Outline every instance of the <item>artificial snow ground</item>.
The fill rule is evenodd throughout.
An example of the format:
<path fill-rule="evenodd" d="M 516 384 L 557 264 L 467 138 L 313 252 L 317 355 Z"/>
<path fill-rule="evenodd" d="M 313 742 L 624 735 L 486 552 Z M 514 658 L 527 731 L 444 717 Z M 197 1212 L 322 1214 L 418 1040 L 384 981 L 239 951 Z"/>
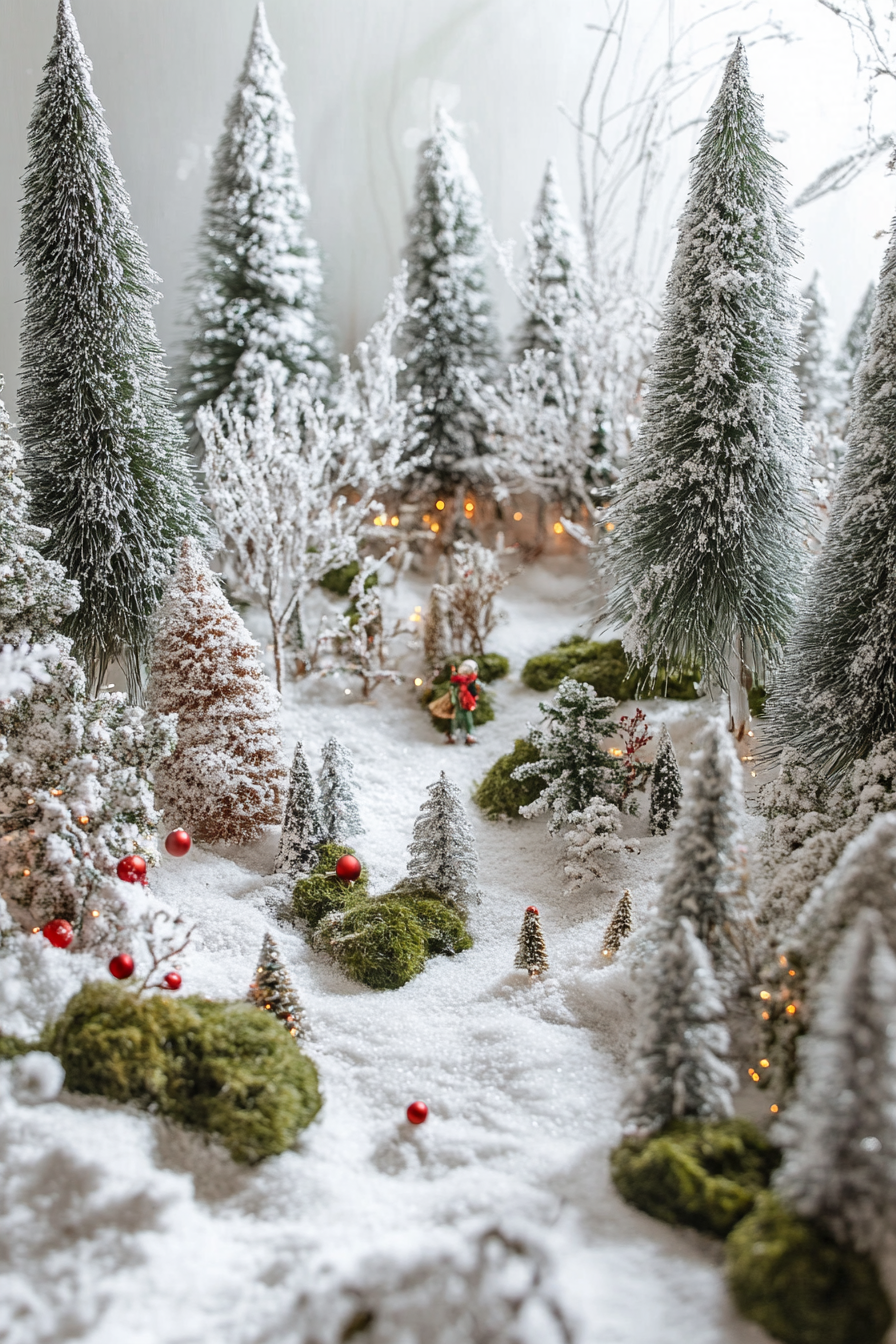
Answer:
<path fill-rule="evenodd" d="M 716 1242 L 659 1224 L 622 1204 L 609 1181 L 607 1155 L 619 1136 L 617 1113 L 633 1007 L 623 970 L 601 963 L 600 945 L 612 905 L 627 885 L 634 896 L 636 924 L 655 897 L 669 840 L 640 838 L 640 851 L 608 860 L 606 880 L 565 896 L 560 847 L 542 822 L 489 823 L 468 803 L 480 854 L 482 901 L 469 920 L 476 946 L 456 958 L 434 958 L 418 978 L 394 993 L 354 985 L 281 914 L 288 888 L 270 876 L 277 836 L 241 851 L 194 849 L 185 860 L 164 859 L 152 885 L 199 926 L 183 968 L 184 992 L 243 999 L 265 931 L 274 932 L 306 1011 L 308 1052 L 318 1066 L 326 1104 L 295 1150 L 245 1170 L 221 1150 L 147 1115 L 75 1095 L 32 1105 L 12 1064 L 0 1067 L 0 1339 L 16 1344 L 77 1340 L 134 1344 L 333 1344 L 353 1338 L 384 1344 L 560 1344 L 759 1344 L 768 1337 L 736 1316 L 727 1299 Z M 541 562 L 516 578 L 503 596 L 510 617 L 489 642 L 512 659 L 512 676 L 493 687 L 497 716 L 474 748 L 444 746 L 409 687 L 380 687 L 373 705 L 360 704 L 356 680 L 306 680 L 285 690 L 284 733 L 288 751 L 299 736 L 315 769 L 326 737 L 335 735 L 353 750 L 365 835 L 357 842 L 377 893 L 403 874 L 412 826 L 426 788 L 443 768 L 468 798 L 472 785 L 538 714 L 538 697 L 517 680 L 523 661 L 573 631 L 582 619 L 583 571 L 568 561 Z M 65 999 L 83 972 L 72 958 L 35 938 L 24 968 L 0 965 L 0 1027 L 26 1030 L 36 985 Z M 522 915 L 530 902 L 540 909 L 552 969 L 540 984 L 511 969 Z M 665 718 L 681 759 L 710 705 L 653 701 L 645 705 L 654 735 Z M 410 575 L 388 594 L 391 616 L 405 618 L 426 596 L 425 580 Z M 405 1108 L 417 1098 L 429 1105 L 429 1120 L 417 1129 L 406 1123 Z M 414 676 L 420 660 L 409 651 L 403 663 Z M 643 817 L 626 828 L 643 838 Z"/>

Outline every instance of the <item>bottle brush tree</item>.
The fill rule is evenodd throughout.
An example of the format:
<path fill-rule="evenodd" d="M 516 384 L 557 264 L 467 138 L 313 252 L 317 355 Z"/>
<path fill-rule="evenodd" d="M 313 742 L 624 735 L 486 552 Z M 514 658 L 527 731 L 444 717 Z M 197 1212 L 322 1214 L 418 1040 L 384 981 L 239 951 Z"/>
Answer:
<path fill-rule="evenodd" d="M 60 0 L 55 38 L 38 91 L 28 133 L 30 157 L 24 180 L 19 258 L 25 273 L 20 409 L 33 523 L 51 530 L 41 549 L 81 586 L 81 604 L 62 623 L 93 689 L 101 684 L 113 659 L 123 663 L 131 690 L 139 688 L 151 617 L 176 559 L 179 539 L 186 534 L 202 535 L 205 525 L 182 433 L 173 405 L 151 311 L 158 297 L 146 250 L 129 216 L 129 200 L 111 153 L 103 112 L 91 86 L 89 65 L 67 0 Z"/>
<path fill-rule="evenodd" d="M 277 945 L 271 934 L 265 933 L 255 975 L 249 989 L 248 998 L 264 1011 L 272 1012 L 284 1025 L 294 1038 L 303 1034 L 302 1009 L 288 973 L 283 965 Z"/>
<path fill-rule="evenodd" d="M 305 874 L 313 867 L 317 856 L 317 846 L 321 841 L 321 825 L 315 786 L 301 743 L 297 741 L 292 760 L 279 848 L 275 869 L 295 877 Z"/>
<path fill-rule="evenodd" d="M 624 644 L 636 665 L 678 673 L 701 665 L 705 679 L 728 692 L 731 728 L 740 739 L 749 725 L 748 691 L 753 683 L 767 684 L 768 672 L 778 665 L 802 582 L 808 514 L 800 496 L 804 486 L 803 439 L 794 374 L 799 308 L 788 279 L 797 254 L 796 235 L 784 207 L 784 184 L 779 165 L 769 153 L 758 100 L 750 90 L 745 50 L 738 40 L 699 143 L 666 296 L 641 432 L 621 484 L 613 549 L 618 583 L 611 604 L 616 619 L 625 624 Z"/>
<path fill-rule="evenodd" d="M 285 769 L 279 732 L 279 701 L 258 660 L 258 646 L 229 602 L 193 538 L 182 542 L 180 558 L 157 615 L 148 696 L 149 705 L 160 714 L 177 713 L 178 741 L 175 753 L 156 770 L 156 796 L 168 824 L 183 826 L 197 841 L 247 843 L 281 820 Z"/>
<path fill-rule="evenodd" d="M 324 745 L 319 780 L 319 794 L 318 815 L 322 839 L 328 843 L 341 843 L 364 832 L 355 796 L 354 765 L 351 752 L 332 736 Z"/>
<path fill-rule="evenodd" d="M 257 388 L 267 380 L 277 392 L 301 374 L 308 379 L 314 397 L 326 391 L 333 354 L 332 340 L 321 318 L 322 271 L 317 246 L 307 233 L 309 199 L 301 181 L 294 140 L 294 118 L 283 87 L 283 64 L 267 24 L 264 5 L 259 1 L 244 65 L 227 111 L 224 130 L 214 155 L 199 245 L 199 264 L 193 282 L 193 309 L 181 400 L 191 420 L 197 409 L 225 394 L 238 412 L 253 416 Z"/>
<path fill-rule="evenodd" d="M 630 891 L 626 889 L 620 898 L 615 907 L 603 941 L 601 954 L 605 957 L 611 957 L 620 949 L 622 941 L 629 936 L 632 930 L 632 905 Z"/>
<path fill-rule="evenodd" d="M 868 286 L 854 315 L 843 342 L 837 362 L 846 386 L 847 395 L 850 395 L 853 382 L 864 354 L 876 303 L 877 293 L 876 284 L 872 281 Z"/>
<path fill-rule="evenodd" d="M 681 803 L 682 789 L 681 777 L 677 759 L 667 727 L 663 724 L 660 732 L 651 779 L 652 783 L 649 814 L 650 832 L 652 836 L 665 835 L 678 815 Z"/>
<path fill-rule="evenodd" d="M 539 975 L 549 969 L 549 964 L 546 946 L 540 923 L 539 912 L 536 906 L 529 906 L 524 914 L 514 966 L 527 971 L 530 978 Z"/>
<path fill-rule="evenodd" d="M 428 796 L 422 805 L 415 823 L 409 851 L 408 878 L 412 884 L 418 884 L 434 892 L 447 904 L 455 906 L 464 913 L 477 895 L 478 862 L 471 828 L 464 809 L 460 791 L 442 770 L 439 780 L 428 787 Z"/>
<path fill-rule="evenodd" d="M 564 871 L 572 879 L 570 890 L 574 890 L 586 882 L 602 876 L 602 855 L 609 853 L 619 853 L 625 848 L 620 832 L 620 811 L 618 806 L 598 796 L 593 799 L 583 811 L 570 813 L 568 820 L 572 828 L 566 832 L 567 850 L 567 861 Z"/>

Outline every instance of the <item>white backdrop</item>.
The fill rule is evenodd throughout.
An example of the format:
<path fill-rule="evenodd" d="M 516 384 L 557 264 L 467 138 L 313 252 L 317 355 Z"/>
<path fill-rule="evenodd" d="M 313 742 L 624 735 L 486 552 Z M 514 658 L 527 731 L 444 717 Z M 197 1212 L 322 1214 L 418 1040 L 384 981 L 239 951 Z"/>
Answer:
<path fill-rule="evenodd" d="M 577 194 L 573 135 L 556 106 L 576 104 L 594 43 L 585 26 L 601 13 L 596 0 L 267 0 L 268 20 L 287 65 L 287 88 L 296 116 L 300 164 L 312 198 L 311 228 L 327 259 L 329 309 L 343 347 L 350 348 L 374 320 L 399 259 L 414 168 L 414 150 L 436 99 L 444 100 L 465 129 L 470 154 L 496 234 L 509 238 L 530 213 L 547 156 L 556 155 L 571 209 Z M 72 0 L 111 130 L 113 150 L 132 197 L 134 217 L 148 245 L 165 297 L 156 312 L 162 340 L 173 353 L 210 155 L 250 31 L 254 0 Z M 813 0 L 777 0 L 769 8 L 802 37 L 792 45 L 765 44 L 750 55 L 754 85 L 765 95 L 769 126 L 783 138 L 777 148 L 797 189 L 850 142 L 862 114 L 849 46 L 839 25 Z M 21 276 L 14 267 L 18 227 L 18 182 L 26 160 L 26 130 L 35 88 L 53 37 L 56 0 L 0 0 L 0 371 L 6 374 L 10 410 L 14 403 Z M 806 272 L 819 265 L 841 330 L 879 262 L 883 243 L 873 235 L 888 225 L 896 192 L 880 167 L 847 193 L 799 211 L 807 251 Z M 633 9 L 647 28 L 655 21 L 659 0 L 638 0 Z M 515 320 L 512 300 L 496 279 L 504 330 Z M 676 0 L 677 18 L 699 13 L 704 0 Z M 757 10 L 744 3 L 742 17 L 755 19 Z"/>

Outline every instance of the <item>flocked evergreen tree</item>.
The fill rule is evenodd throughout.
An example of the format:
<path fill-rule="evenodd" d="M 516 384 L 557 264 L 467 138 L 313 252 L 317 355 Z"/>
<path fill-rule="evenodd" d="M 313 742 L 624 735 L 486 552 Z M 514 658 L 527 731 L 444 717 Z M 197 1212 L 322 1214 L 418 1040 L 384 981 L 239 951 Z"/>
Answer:
<path fill-rule="evenodd" d="M 572 879 L 570 890 L 574 890 L 586 882 L 601 877 L 604 864 L 603 855 L 622 852 L 624 845 L 621 835 L 621 814 L 618 806 L 597 796 L 580 812 L 569 813 L 570 830 L 566 831 L 567 851 L 567 861 L 563 871 Z"/>
<path fill-rule="evenodd" d="M 421 806 L 414 828 L 409 851 L 408 878 L 411 883 L 423 886 L 439 895 L 445 902 L 465 911 L 477 895 L 478 862 L 471 828 L 464 809 L 460 791 L 442 770 L 439 780 L 428 787 L 428 797 Z"/>
<path fill-rule="evenodd" d="M 681 775 L 668 728 L 663 724 L 660 732 L 655 759 L 651 775 L 651 792 L 649 814 L 650 835 L 655 836 L 667 834 L 679 812 L 682 794 Z"/>
<path fill-rule="evenodd" d="M 248 999 L 262 1010 L 272 1012 L 284 1025 L 294 1038 L 302 1034 L 302 1010 L 290 978 L 282 962 L 277 945 L 271 934 L 265 933 L 263 940 L 255 977 L 249 988 Z"/>
<path fill-rule="evenodd" d="M 865 351 L 877 298 L 877 285 L 872 281 L 868 286 L 854 315 L 843 342 L 837 362 L 846 384 L 847 393 L 851 394 L 851 387 Z"/>
<path fill-rule="evenodd" d="M 319 776 L 319 792 L 318 815 L 321 834 L 324 841 L 334 843 L 343 842 L 364 832 L 355 797 L 354 782 L 354 766 L 351 752 L 332 737 L 324 744 L 321 770 Z"/>
<path fill-rule="evenodd" d="M 825 418 L 832 410 L 835 374 L 830 350 L 828 308 L 821 288 L 819 275 L 816 271 L 802 293 L 803 313 L 799 335 L 799 346 L 795 369 L 804 420 L 811 422 Z"/>
<path fill-rule="evenodd" d="M 883 737 L 896 732 L 896 412 L 896 234 L 891 234 L 883 265 L 866 355 L 856 376 L 847 453 L 822 550 L 812 570 L 807 595 L 768 706 L 772 729 L 779 741 L 796 749 L 806 762 L 833 776 L 843 773 Z"/>
<path fill-rule="evenodd" d="M 615 907 L 603 941 L 602 950 L 602 955 L 609 958 L 619 951 L 623 940 L 630 935 L 632 928 L 632 905 L 630 891 L 626 889 Z"/>
<path fill-rule="evenodd" d="M 797 1095 L 776 1127 L 775 1139 L 784 1148 L 784 1161 L 775 1179 L 780 1194 L 802 1216 L 819 1219 L 839 1242 L 853 1245 L 858 1251 L 877 1251 L 893 1230 L 896 1201 L 896 958 L 886 940 L 878 911 L 862 908 L 840 946 L 818 994 L 818 1009 L 809 1032 L 800 1042 Z"/>
<path fill-rule="evenodd" d="M 634 1050 L 632 1083 L 626 1104 L 628 1122 L 640 1129 L 659 1130 L 669 1119 L 689 1117 L 724 1119 L 732 1114 L 732 1095 L 737 1087 L 737 1077 L 726 1059 L 730 1042 L 721 995 L 707 949 L 696 934 L 689 919 L 680 918 L 663 948 L 657 951 L 644 972 L 642 1018 Z"/>
<path fill-rule="evenodd" d="M 150 310 L 159 296 L 145 248 L 129 216 L 129 200 L 110 151 L 109 134 L 90 80 L 90 67 L 67 0 L 59 0 L 56 36 L 38 90 L 29 130 L 30 161 L 25 175 L 19 257 L 25 272 L 26 287 L 22 339 L 21 416 L 34 523 L 52 529 L 43 551 L 80 584 L 81 604 L 62 624 L 94 687 L 102 683 L 111 660 L 123 661 L 132 690 L 140 684 L 140 663 L 148 644 L 150 619 L 176 558 L 179 539 L 187 533 L 201 534 L 205 527 Z"/>
<path fill-rule="evenodd" d="M 528 971 L 530 978 L 543 973 L 550 968 L 545 941 L 540 925 L 539 910 L 534 906 L 529 906 L 524 914 L 514 966 Z"/>
<path fill-rule="evenodd" d="M 432 450 L 431 461 L 411 478 L 417 489 L 457 487 L 477 479 L 476 459 L 487 454 L 484 422 L 470 395 L 468 379 L 486 379 L 495 373 L 498 344 L 486 280 L 486 241 L 480 193 L 453 122 L 441 107 L 436 113 L 432 135 L 421 145 L 414 208 L 409 220 L 408 267 L 408 297 L 412 307 L 405 333 L 405 387 L 419 387 L 422 437 Z"/>
<path fill-rule="evenodd" d="M 614 547 L 618 584 L 613 600 L 614 616 L 626 625 L 624 642 L 635 663 L 677 671 L 701 665 L 705 679 L 728 690 L 732 728 L 740 738 L 749 724 L 748 690 L 754 680 L 765 685 L 790 628 L 802 577 L 805 527 L 803 441 L 793 369 L 799 312 L 787 275 L 796 255 L 795 231 L 785 212 L 781 168 L 769 153 L 759 103 L 749 87 L 746 53 L 739 40 L 700 140 L 666 296 L 641 433 L 621 487 Z"/>
<path fill-rule="evenodd" d="M 259 1 L 245 62 L 226 115 L 225 128 L 214 155 L 199 250 L 189 346 L 181 399 L 191 419 L 198 408 L 226 393 L 231 406 L 243 414 L 253 415 L 258 389 L 267 379 L 276 392 L 301 374 L 308 379 L 314 396 L 326 389 L 333 355 L 332 340 L 321 318 L 322 271 L 317 247 L 306 231 L 309 200 L 301 180 L 294 140 L 294 118 L 283 87 L 283 64 L 267 24 L 263 2 Z"/>
<path fill-rule="evenodd" d="M 526 351 L 542 350 L 556 359 L 563 355 L 563 343 L 560 331 L 568 320 L 571 308 L 580 298 L 580 273 L 568 212 L 561 192 L 554 161 L 549 159 L 532 221 L 526 232 L 527 252 L 526 284 L 527 310 L 517 338 L 517 358 L 521 360 Z"/>
<path fill-rule="evenodd" d="M 177 713 L 177 750 L 156 769 L 156 797 L 165 814 L 166 823 L 186 828 L 196 841 L 246 843 L 258 837 L 266 826 L 280 824 L 285 770 L 279 733 L 279 698 L 261 668 L 257 644 L 226 597 L 194 539 L 183 540 L 179 562 L 157 614 L 151 671 L 147 693 L 149 705 L 159 714 Z"/>
<path fill-rule="evenodd" d="M 316 859 L 316 847 L 321 839 L 321 827 L 315 785 L 301 743 L 297 741 L 293 756 L 278 854 L 275 869 L 296 878 L 310 870 Z"/>

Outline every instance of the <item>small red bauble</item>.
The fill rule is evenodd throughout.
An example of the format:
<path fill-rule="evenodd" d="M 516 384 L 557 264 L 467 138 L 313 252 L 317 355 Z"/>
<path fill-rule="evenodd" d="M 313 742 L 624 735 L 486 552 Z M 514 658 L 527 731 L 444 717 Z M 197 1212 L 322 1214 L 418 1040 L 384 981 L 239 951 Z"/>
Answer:
<path fill-rule="evenodd" d="M 112 958 L 109 964 L 109 971 L 115 978 L 121 980 L 129 978 L 134 972 L 134 962 L 133 957 L 129 954 L 120 954 Z"/>
<path fill-rule="evenodd" d="M 165 840 L 165 848 L 168 854 L 178 858 L 187 854 L 193 844 L 190 836 L 184 829 L 178 829 L 169 833 Z"/>
<path fill-rule="evenodd" d="M 421 1101 L 415 1101 L 409 1105 L 406 1112 L 408 1121 L 415 1126 L 421 1124 L 427 1119 L 428 1113 L 428 1108 L 426 1104 Z"/>
<path fill-rule="evenodd" d="M 533 914 L 538 915 L 539 913 L 538 908 L 533 905 L 531 905 L 526 908 L 526 914 Z"/>
<path fill-rule="evenodd" d="M 354 855 L 346 854 L 339 858 L 336 864 L 335 871 L 338 878 L 349 883 L 354 882 L 360 876 L 361 870 L 361 863 Z"/>
<path fill-rule="evenodd" d="M 131 883 L 135 883 L 145 877 L 147 867 L 145 859 L 138 855 L 130 855 L 124 857 L 118 862 L 116 870 L 118 876 L 121 880 Z"/>
<path fill-rule="evenodd" d="M 165 975 L 163 983 L 169 990 L 176 991 L 181 987 L 182 982 L 182 978 L 179 972 L 172 970 Z"/>
<path fill-rule="evenodd" d="M 72 926 L 69 921 L 62 918 L 57 918 L 47 922 L 42 931 L 44 937 L 55 947 L 64 949 L 70 946 L 74 936 Z"/>

